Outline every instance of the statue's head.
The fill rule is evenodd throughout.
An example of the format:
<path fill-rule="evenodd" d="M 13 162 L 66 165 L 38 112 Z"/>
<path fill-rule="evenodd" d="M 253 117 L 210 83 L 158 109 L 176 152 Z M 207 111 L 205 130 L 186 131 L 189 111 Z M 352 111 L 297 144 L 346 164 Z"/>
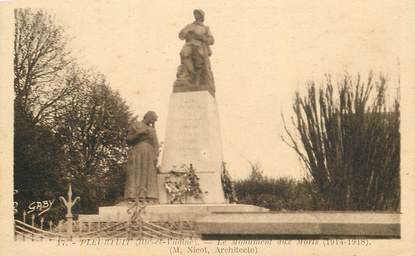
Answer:
<path fill-rule="evenodd" d="M 202 22 L 204 21 L 205 13 L 200 9 L 195 9 L 193 12 L 193 14 L 195 18 L 196 21 Z"/>
<path fill-rule="evenodd" d="M 148 125 L 155 125 L 153 124 L 157 121 L 158 117 L 157 114 L 153 111 L 149 111 L 144 115 L 143 120 L 143 122 Z"/>

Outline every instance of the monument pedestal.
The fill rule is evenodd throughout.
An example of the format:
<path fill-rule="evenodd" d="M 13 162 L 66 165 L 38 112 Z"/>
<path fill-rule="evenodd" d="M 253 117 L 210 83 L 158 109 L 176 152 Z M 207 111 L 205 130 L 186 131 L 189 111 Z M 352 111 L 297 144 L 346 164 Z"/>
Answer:
<path fill-rule="evenodd" d="M 223 156 L 218 112 L 215 98 L 207 91 L 191 91 L 171 94 L 164 149 L 160 170 L 158 177 L 159 199 L 160 204 L 147 206 L 142 216 L 147 221 L 159 222 L 168 221 L 196 221 L 196 219 L 214 214 L 225 213 L 262 213 L 270 211 L 268 209 L 252 205 L 238 204 L 227 204 L 224 195 L 221 179 Z M 199 180 L 199 184 L 202 191 L 201 199 L 187 197 L 184 204 L 170 204 L 170 199 L 164 185 L 165 179 L 170 173 L 174 166 L 179 167 L 184 164 L 188 167 L 191 163 Z M 79 215 L 78 220 L 83 221 L 112 222 L 126 221 L 131 217 L 127 213 L 128 206 L 125 201 L 114 206 L 100 207 L 98 215 Z"/>
<path fill-rule="evenodd" d="M 179 167 L 184 164 L 188 166 L 192 164 L 196 174 L 199 178 L 199 182 L 202 193 L 202 198 L 197 200 L 190 198 L 186 199 L 186 203 L 209 203 L 218 204 L 226 202 L 221 182 L 222 163 L 223 161 L 221 136 L 220 132 L 219 117 L 215 98 L 207 91 L 190 91 L 186 92 L 173 93 L 170 98 L 169 111 L 167 120 L 165 142 L 160 170 L 158 177 L 159 195 L 159 201 L 162 205 L 171 202 L 164 186 L 165 179 L 174 166 Z"/>

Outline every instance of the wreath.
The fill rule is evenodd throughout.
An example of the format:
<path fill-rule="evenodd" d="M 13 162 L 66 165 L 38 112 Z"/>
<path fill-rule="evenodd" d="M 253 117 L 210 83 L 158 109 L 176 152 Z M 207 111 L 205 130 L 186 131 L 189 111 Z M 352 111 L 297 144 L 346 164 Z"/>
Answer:
<path fill-rule="evenodd" d="M 199 177 L 196 175 L 195 170 L 191 164 L 188 166 L 184 164 L 179 167 L 173 165 L 172 169 L 165 178 L 164 186 L 168 195 L 169 195 L 171 205 L 172 204 L 178 203 L 182 204 L 185 203 L 187 198 L 192 197 L 196 199 L 202 199 L 202 191 L 200 187 L 199 181 Z"/>

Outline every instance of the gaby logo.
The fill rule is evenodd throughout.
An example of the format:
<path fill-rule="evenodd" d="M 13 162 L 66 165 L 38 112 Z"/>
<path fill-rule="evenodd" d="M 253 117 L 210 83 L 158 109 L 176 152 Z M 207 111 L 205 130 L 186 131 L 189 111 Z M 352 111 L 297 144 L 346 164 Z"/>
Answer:
<path fill-rule="evenodd" d="M 52 200 L 36 201 L 29 204 L 28 209 L 29 207 L 29 211 L 27 213 L 29 214 L 36 211 L 39 212 L 38 215 L 39 216 L 50 210 L 55 200 L 55 199 Z"/>

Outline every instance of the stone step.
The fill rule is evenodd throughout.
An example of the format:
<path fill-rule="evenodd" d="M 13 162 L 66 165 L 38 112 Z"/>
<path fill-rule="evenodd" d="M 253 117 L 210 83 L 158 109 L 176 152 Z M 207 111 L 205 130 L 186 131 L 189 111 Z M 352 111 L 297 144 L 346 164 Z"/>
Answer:
<path fill-rule="evenodd" d="M 268 212 L 268 209 L 252 205 L 240 204 L 159 204 L 155 205 L 147 205 L 143 214 L 143 218 L 148 221 L 176 221 L 180 220 L 185 221 L 194 221 L 198 218 L 214 213 L 233 212 L 241 213 L 254 212 Z M 127 212 L 128 206 L 125 204 L 120 204 L 115 206 L 99 207 L 99 215 L 79 215 L 78 219 L 82 221 L 87 220 L 93 221 L 92 220 L 105 222 L 108 221 L 126 221 L 131 217 Z"/>
<path fill-rule="evenodd" d="M 335 237 L 359 237 L 382 238 L 400 238 L 400 214 L 396 213 L 352 212 L 287 212 L 283 213 L 277 212 L 270 212 L 268 213 L 226 213 L 214 214 L 200 218 L 196 221 L 197 232 L 201 234 L 202 238 L 207 239 L 268 239 L 285 237 L 298 238 L 303 238 L 312 237 L 316 238 Z"/>

